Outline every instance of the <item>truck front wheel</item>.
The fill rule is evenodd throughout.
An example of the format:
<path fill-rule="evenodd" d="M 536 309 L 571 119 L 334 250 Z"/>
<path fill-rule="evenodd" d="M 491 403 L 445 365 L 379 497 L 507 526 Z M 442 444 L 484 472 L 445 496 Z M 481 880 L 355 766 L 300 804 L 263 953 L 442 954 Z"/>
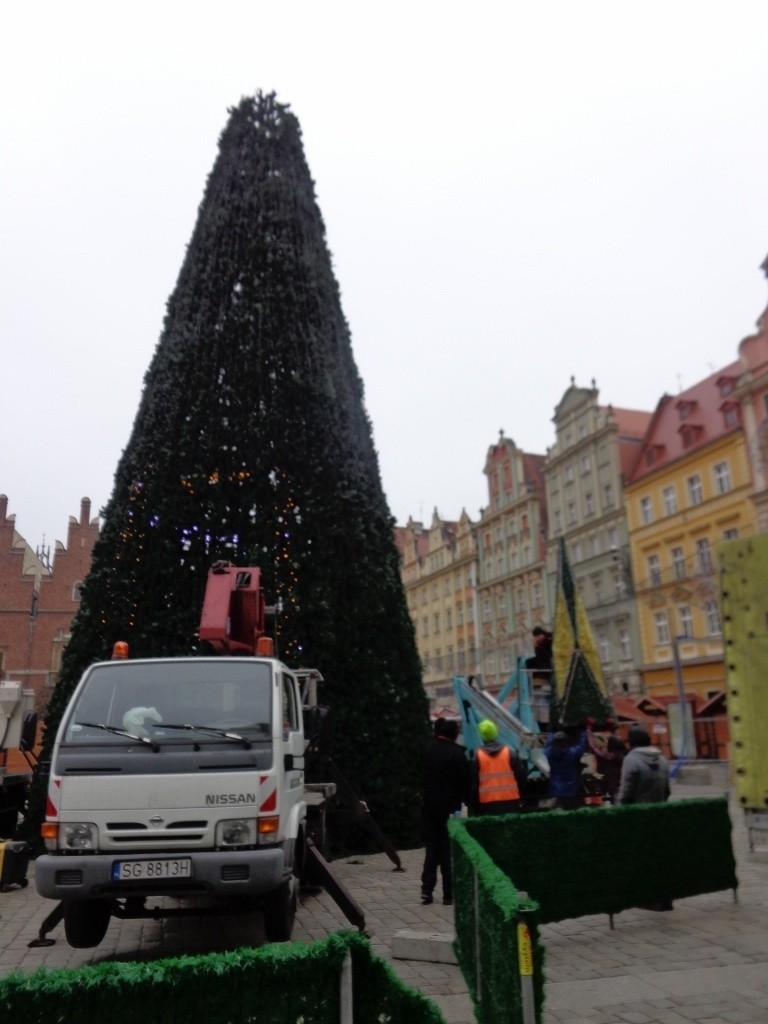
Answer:
<path fill-rule="evenodd" d="M 297 909 L 298 889 L 298 880 L 293 876 L 278 888 L 264 897 L 263 903 L 264 929 L 267 941 L 274 942 L 290 941 Z"/>
<path fill-rule="evenodd" d="M 98 946 L 106 934 L 111 916 L 110 902 L 99 900 L 73 900 L 66 902 L 64 910 L 64 927 L 66 940 L 72 948 L 92 948 Z"/>

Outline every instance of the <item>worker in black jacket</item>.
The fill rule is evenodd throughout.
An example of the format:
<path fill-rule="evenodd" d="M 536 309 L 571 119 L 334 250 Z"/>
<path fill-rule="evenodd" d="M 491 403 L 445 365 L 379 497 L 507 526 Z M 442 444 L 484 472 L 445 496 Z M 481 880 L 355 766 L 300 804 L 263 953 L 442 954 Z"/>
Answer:
<path fill-rule="evenodd" d="M 456 743 L 459 731 L 458 721 L 440 718 L 435 724 L 435 735 L 426 751 L 423 762 L 423 827 L 426 850 L 421 880 L 421 901 L 424 906 L 433 903 L 433 894 L 437 881 L 437 872 L 440 868 L 444 905 L 451 905 L 453 901 L 450 846 L 447 828 L 448 818 L 467 802 L 469 793 L 469 765 L 464 747 Z"/>

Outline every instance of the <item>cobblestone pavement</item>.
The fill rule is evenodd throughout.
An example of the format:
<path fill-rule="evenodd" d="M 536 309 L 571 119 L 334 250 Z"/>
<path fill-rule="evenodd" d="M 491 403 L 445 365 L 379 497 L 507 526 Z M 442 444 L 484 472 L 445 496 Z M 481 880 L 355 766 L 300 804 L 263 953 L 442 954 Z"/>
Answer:
<path fill-rule="evenodd" d="M 739 882 L 738 901 L 727 891 L 677 901 L 672 914 L 635 910 L 616 915 L 612 931 L 607 917 L 587 917 L 543 926 L 547 981 L 543 1024 L 768 1024 L 768 862 L 749 857 L 741 810 L 732 807 Z M 140 921 L 112 921 L 105 941 L 95 950 L 73 950 L 66 944 L 61 924 L 51 934 L 56 944 L 46 948 L 28 948 L 53 904 L 38 897 L 32 880 L 27 888 L 0 892 L 0 976 L 18 969 L 28 973 L 38 967 L 71 967 L 114 960 L 134 960 L 218 950 L 263 942 L 260 914 L 224 919 L 207 917 Z M 422 850 L 403 852 L 404 873 L 398 873 L 384 854 L 338 860 L 332 866 L 364 911 L 374 952 L 392 962 L 398 976 L 436 1001 L 448 1024 L 473 1024 L 474 1018 L 464 979 L 456 965 L 392 959 L 392 936 L 403 929 L 447 935 L 452 933 L 452 910 L 438 903 L 422 908 L 419 897 Z M 293 939 L 307 942 L 349 925 L 326 893 L 304 897 L 297 918 Z M 719 795 L 722 789 L 675 784 L 673 797 Z M 691 837 L 690 870 L 696 870 L 696 846 L 704 837 Z"/>

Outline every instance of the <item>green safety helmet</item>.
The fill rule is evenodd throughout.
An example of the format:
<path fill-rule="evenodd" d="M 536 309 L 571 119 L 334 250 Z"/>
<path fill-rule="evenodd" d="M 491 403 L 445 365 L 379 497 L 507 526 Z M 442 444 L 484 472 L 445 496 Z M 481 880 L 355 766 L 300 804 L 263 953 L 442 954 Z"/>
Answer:
<path fill-rule="evenodd" d="M 484 719 L 479 724 L 478 729 L 483 741 L 488 741 L 495 740 L 498 735 L 498 729 L 494 722 L 488 719 Z"/>

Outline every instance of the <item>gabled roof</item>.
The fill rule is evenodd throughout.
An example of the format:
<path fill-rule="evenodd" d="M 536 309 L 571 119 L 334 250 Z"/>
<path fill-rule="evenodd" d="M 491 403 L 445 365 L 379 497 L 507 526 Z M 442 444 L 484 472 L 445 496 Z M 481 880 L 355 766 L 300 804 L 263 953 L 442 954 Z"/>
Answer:
<path fill-rule="evenodd" d="M 727 426 L 722 409 L 727 403 L 727 393 L 730 383 L 737 380 L 741 371 L 740 363 L 736 360 L 676 396 L 663 395 L 653 414 L 642 443 L 636 452 L 635 457 L 625 476 L 625 483 L 635 482 L 685 457 L 740 427 L 739 421 Z"/>

